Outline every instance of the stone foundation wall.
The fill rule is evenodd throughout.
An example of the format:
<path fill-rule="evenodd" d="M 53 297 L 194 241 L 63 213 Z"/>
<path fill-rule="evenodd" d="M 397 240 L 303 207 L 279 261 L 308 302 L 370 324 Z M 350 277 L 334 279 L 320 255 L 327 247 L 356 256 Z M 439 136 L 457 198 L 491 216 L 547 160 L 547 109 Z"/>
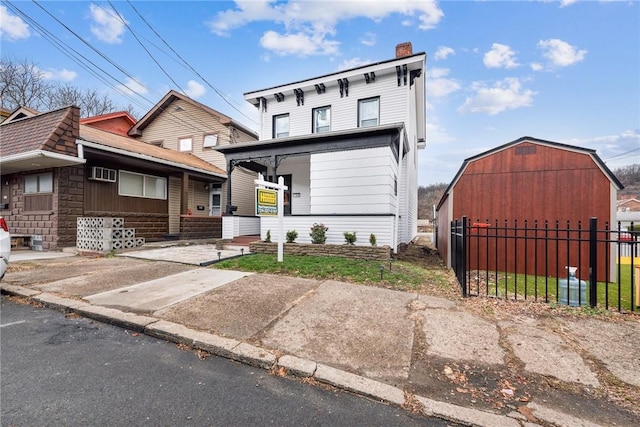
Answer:
<path fill-rule="evenodd" d="M 374 247 L 350 245 L 318 244 L 290 243 L 292 244 L 285 243 L 283 246 L 285 255 L 300 255 L 323 256 L 336 256 L 353 259 L 361 259 L 383 261 L 387 261 L 391 256 L 391 248 L 388 246 L 378 246 Z M 254 242 L 250 244 L 250 251 L 256 253 L 277 254 L 277 243 Z"/>

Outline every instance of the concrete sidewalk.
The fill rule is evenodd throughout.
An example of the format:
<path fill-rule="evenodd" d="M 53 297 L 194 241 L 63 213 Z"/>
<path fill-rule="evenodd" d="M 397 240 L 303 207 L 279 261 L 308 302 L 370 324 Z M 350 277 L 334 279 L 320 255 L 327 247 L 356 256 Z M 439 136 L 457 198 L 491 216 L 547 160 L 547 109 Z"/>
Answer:
<path fill-rule="evenodd" d="M 184 271 L 121 286 L 107 285 L 100 292 L 86 271 L 80 276 L 29 284 L 29 275 L 8 274 L 2 284 L 3 292 L 20 295 L 50 306 L 190 346 L 277 372 L 311 378 L 383 401 L 469 425 L 504 426 L 560 425 L 565 426 L 615 425 L 637 425 L 638 415 L 603 398 L 604 391 L 613 386 L 628 392 L 629 399 L 640 397 L 640 323 L 636 317 L 613 323 L 595 319 L 549 318 L 516 314 L 493 319 L 470 312 L 459 302 L 411 293 L 345 283 L 183 266 Z M 104 274 L 101 265 L 130 269 L 125 277 L 130 278 L 138 262 L 141 268 L 171 271 L 162 261 L 116 260 L 95 261 L 90 265 L 97 275 Z M 189 247 L 173 250 L 188 257 Z"/>

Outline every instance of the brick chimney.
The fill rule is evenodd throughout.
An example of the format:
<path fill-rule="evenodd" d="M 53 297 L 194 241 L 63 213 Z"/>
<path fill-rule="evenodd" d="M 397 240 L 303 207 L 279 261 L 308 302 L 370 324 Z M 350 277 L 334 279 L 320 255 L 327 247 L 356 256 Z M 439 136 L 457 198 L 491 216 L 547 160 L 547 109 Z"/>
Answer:
<path fill-rule="evenodd" d="M 400 58 L 412 55 L 412 46 L 411 42 L 403 42 L 405 43 L 401 43 L 396 46 L 396 58 Z"/>

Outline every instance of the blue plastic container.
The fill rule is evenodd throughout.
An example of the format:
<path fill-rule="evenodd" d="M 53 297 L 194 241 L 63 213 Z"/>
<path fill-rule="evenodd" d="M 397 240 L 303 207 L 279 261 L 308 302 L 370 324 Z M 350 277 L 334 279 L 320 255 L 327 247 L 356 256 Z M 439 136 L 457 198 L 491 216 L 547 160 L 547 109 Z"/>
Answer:
<path fill-rule="evenodd" d="M 559 303 L 576 307 L 580 305 L 584 306 L 587 305 L 587 300 L 586 296 L 587 284 L 584 280 L 579 280 L 576 276 L 577 267 L 567 266 L 569 267 L 565 267 L 569 273 L 569 277 L 561 278 L 559 281 Z"/>

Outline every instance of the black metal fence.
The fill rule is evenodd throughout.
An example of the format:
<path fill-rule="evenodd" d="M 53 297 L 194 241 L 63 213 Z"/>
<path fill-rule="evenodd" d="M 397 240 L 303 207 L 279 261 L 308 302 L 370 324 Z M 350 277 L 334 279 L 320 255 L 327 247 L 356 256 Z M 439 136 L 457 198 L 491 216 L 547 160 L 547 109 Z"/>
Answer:
<path fill-rule="evenodd" d="M 599 229 L 597 218 L 592 218 L 587 225 L 543 221 L 502 222 L 496 221 L 472 222 L 464 217 L 451 223 L 451 263 L 464 296 L 484 295 L 508 299 L 525 299 L 577 306 L 588 306 L 625 311 L 635 311 L 640 309 L 640 232 L 634 231 L 633 222 L 628 231 L 622 228 L 620 223 L 612 230 L 607 222 Z"/>

